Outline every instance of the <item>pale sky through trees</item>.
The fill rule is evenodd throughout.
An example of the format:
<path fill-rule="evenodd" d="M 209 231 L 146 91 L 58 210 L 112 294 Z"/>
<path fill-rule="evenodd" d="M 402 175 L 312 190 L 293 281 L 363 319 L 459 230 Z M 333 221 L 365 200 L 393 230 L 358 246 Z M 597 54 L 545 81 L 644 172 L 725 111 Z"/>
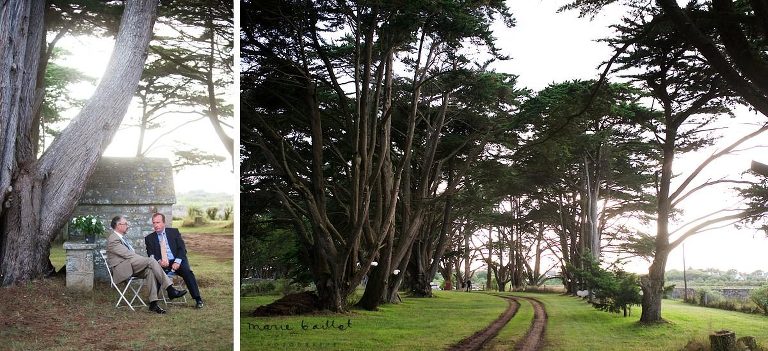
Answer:
<path fill-rule="evenodd" d="M 591 21 L 587 18 L 577 18 L 578 12 L 574 11 L 556 13 L 557 8 L 567 2 L 563 1 L 544 0 L 540 1 L 507 1 L 516 20 L 517 26 L 509 30 L 500 25 L 495 28 L 498 44 L 504 54 L 511 56 L 513 60 L 497 63 L 494 67 L 500 71 L 519 75 L 518 85 L 537 91 L 552 83 L 576 79 L 586 80 L 597 79 L 602 70 L 598 65 L 612 56 L 612 51 L 607 45 L 594 41 L 611 35 L 609 25 L 617 22 L 622 12 L 610 7 Z M 695 235 L 685 241 L 686 266 L 697 268 L 737 269 L 742 272 L 750 272 L 760 269 L 768 272 L 768 239 L 765 232 L 729 227 Z M 720 145 L 724 145 L 757 128 L 756 124 L 765 122 L 768 118 L 756 115 L 745 107 L 737 110 L 737 120 L 721 119 L 729 127 L 718 145 L 682 159 L 676 159 L 674 169 L 677 174 L 689 169 L 712 153 Z M 725 175 L 736 178 L 749 169 L 750 161 L 755 160 L 768 164 L 768 153 L 765 147 L 742 152 L 711 165 L 707 175 L 715 178 Z M 682 205 L 686 218 L 695 218 L 738 200 L 728 194 L 726 189 L 706 189 L 700 194 L 685 201 Z M 667 269 L 682 269 L 682 250 L 680 246 L 669 254 Z M 640 261 L 626 266 L 628 270 L 639 273 L 646 273 L 650 262 Z M 768 133 L 757 137 L 749 145 L 768 144 Z M 655 224 L 642 229 L 648 233 L 655 233 Z M 708 179 L 700 176 L 697 180 L 702 181 Z"/>
<path fill-rule="evenodd" d="M 173 160 L 174 156 L 172 150 L 181 143 L 227 158 L 216 166 L 197 166 L 187 167 L 174 174 L 175 191 L 180 193 L 198 190 L 215 193 L 223 192 L 233 194 L 239 191 L 239 178 L 232 170 L 232 160 L 207 119 L 201 119 L 177 130 L 156 143 L 147 157 L 164 157 Z M 85 37 L 65 37 L 58 45 L 72 53 L 63 64 L 76 68 L 93 77 L 100 77 L 108 61 L 114 43 L 112 38 L 101 39 Z M 118 132 L 105 152 L 103 156 L 122 157 L 134 157 L 138 141 L 138 127 L 127 127 L 126 123 L 136 124 L 140 113 L 135 98 Z M 199 118 L 198 116 L 186 115 L 177 120 L 172 116 L 163 117 L 164 127 L 147 131 L 145 146 L 153 141 L 157 136 L 187 120 Z M 83 82 L 73 87 L 77 97 L 87 99 L 96 86 Z M 72 117 L 78 111 L 71 111 L 66 117 Z"/>

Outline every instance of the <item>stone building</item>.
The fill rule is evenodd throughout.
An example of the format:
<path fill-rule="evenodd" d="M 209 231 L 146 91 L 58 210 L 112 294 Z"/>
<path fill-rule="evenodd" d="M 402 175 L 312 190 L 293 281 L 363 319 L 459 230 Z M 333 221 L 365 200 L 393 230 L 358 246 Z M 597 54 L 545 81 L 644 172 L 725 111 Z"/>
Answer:
<path fill-rule="evenodd" d="M 103 157 L 100 161 L 72 215 L 74 217 L 82 215 L 94 215 L 101 219 L 109 230 L 110 219 L 117 215 L 126 215 L 130 225 L 126 236 L 138 253 L 145 254 L 144 236 L 152 232 L 151 215 L 156 212 L 164 213 L 169 227 L 173 216 L 172 207 L 176 200 L 174 187 L 172 166 L 168 159 L 150 158 L 129 158 Z M 97 253 L 94 257 L 94 272 L 96 280 L 109 282 L 109 278 L 103 261 Z M 105 249 L 106 238 L 96 238 L 97 250 Z M 73 237 L 71 241 L 81 240 Z"/>

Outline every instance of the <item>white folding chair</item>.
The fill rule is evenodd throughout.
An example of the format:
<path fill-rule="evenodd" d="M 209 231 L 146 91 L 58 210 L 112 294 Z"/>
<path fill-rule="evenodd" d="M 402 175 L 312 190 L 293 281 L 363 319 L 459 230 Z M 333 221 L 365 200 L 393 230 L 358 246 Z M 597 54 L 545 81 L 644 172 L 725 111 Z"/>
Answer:
<path fill-rule="evenodd" d="M 144 283 L 144 279 L 138 277 L 132 276 L 125 282 L 125 286 L 122 288 L 115 282 L 106 257 L 106 250 L 100 250 L 101 256 L 105 264 L 110 279 L 111 285 L 119 292 L 119 297 L 115 306 L 119 308 L 123 303 L 135 312 L 134 306 L 135 307 L 147 306 L 139 295 L 139 293 Z M 130 297 L 129 288 L 133 293 L 133 297 L 128 301 L 126 294 L 127 292 Z M 134 303 L 137 299 L 139 303 Z"/>
<path fill-rule="evenodd" d="M 184 287 L 184 281 L 180 276 L 175 274 L 175 272 L 166 272 L 166 274 L 172 282 L 172 286 L 176 289 L 181 291 Z M 164 304 L 167 306 L 170 304 L 187 304 L 187 299 L 186 294 L 183 296 L 174 300 L 169 299 L 167 295 L 167 291 L 164 289 L 159 289 L 162 290 L 162 296 Z"/>

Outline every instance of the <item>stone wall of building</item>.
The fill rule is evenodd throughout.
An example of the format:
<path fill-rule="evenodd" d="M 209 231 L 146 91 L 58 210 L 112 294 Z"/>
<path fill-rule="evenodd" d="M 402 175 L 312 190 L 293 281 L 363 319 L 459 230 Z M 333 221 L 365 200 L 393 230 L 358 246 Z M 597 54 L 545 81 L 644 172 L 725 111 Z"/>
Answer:
<path fill-rule="evenodd" d="M 108 229 L 112 217 L 125 214 L 129 222 L 127 237 L 131 244 L 139 254 L 145 254 L 144 236 L 152 232 L 151 215 L 157 212 L 164 213 L 169 224 L 173 217 L 172 207 L 176 200 L 173 179 L 173 171 L 169 159 L 147 158 L 126 158 L 104 157 L 99 163 L 96 170 L 90 179 L 85 191 L 72 215 L 74 217 L 82 215 L 95 215 L 102 220 Z M 99 254 L 95 256 L 95 278 L 100 281 L 109 281 L 104 263 Z M 106 238 L 97 238 L 97 250 L 105 249 Z M 79 240 L 70 236 L 69 240 Z"/>

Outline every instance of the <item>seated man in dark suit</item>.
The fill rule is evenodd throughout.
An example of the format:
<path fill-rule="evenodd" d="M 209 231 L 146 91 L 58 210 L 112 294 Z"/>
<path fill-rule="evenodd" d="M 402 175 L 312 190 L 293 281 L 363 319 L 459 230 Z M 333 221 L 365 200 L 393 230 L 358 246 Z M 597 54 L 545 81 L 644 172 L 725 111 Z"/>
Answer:
<path fill-rule="evenodd" d="M 166 227 L 165 222 L 165 216 L 161 213 L 155 213 L 152 217 L 152 223 L 154 232 L 145 237 L 145 242 L 148 256 L 153 256 L 164 270 L 174 272 L 182 277 L 189 290 L 190 295 L 195 299 L 197 308 L 203 308 L 203 303 L 195 276 L 191 269 L 186 255 L 187 253 L 184 242 L 179 231 L 175 228 Z"/>

